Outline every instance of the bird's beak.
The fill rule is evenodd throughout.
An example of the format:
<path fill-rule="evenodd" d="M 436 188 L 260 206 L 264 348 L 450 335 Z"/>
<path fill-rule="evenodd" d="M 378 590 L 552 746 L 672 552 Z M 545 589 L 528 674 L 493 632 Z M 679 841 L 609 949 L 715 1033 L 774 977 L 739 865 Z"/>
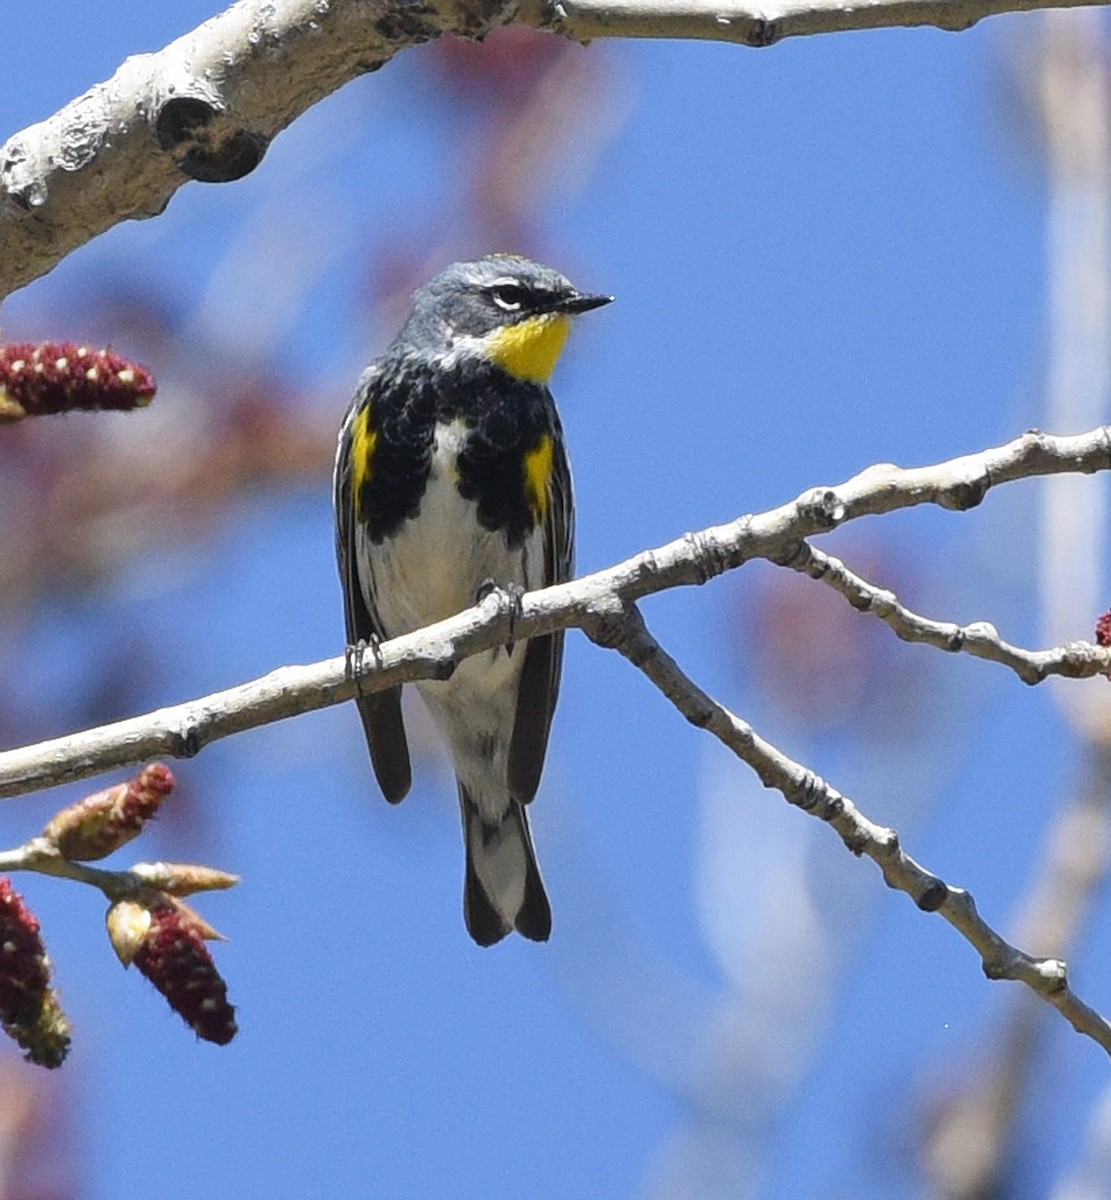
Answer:
<path fill-rule="evenodd" d="M 592 310 L 612 302 L 615 297 L 598 294 L 586 294 L 576 293 L 561 301 L 558 306 L 558 310 L 567 314 L 576 315 Z"/>

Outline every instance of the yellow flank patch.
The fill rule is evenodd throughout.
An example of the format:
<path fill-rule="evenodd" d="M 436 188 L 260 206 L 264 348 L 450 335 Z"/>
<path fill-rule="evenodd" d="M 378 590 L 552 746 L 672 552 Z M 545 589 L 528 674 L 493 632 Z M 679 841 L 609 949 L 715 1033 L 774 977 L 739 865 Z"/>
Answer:
<path fill-rule="evenodd" d="M 537 446 L 524 455 L 524 467 L 526 499 L 534 521 L 538 524 L 542 523 L 546 517 L 549 504 L 549 487 L 553 468 L 554 452 L 553 440 L 550 434 L 543 434 Z"/>
<path fill-rule="evenodd" d="M 565 314 L 549 313 L 506 326 L 495 333 L 489 345 L 488 355 L 494 362 L 512 375 L 530 381 L 544 383 L 550 378 L 570 331 L 571 319 Z"/>
<path fill-rule="evenodd" d="M 353 495 L 357 519 L 363 519 L 362 504 L 362 495 L 365 485 L 370 482 L 373 472 L 373 459 L 377 438 L 377 431 L 370 428 L 370 404 L 363 406 L 355 417 L 352 425 L 351 446 Z"/>

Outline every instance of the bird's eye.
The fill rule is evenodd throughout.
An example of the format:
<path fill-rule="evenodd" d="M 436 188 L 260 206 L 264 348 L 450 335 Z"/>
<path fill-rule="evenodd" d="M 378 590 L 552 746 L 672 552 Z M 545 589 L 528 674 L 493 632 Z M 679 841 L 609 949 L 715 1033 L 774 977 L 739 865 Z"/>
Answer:
<path fill-rule="evenodd" d="M 517 312 L 523 307 L 526 297 L 525 290 L 519 286 L 510 284 L 497 285 L 491 289 L 491 297 L 499 307 L 508 312 Z"/>

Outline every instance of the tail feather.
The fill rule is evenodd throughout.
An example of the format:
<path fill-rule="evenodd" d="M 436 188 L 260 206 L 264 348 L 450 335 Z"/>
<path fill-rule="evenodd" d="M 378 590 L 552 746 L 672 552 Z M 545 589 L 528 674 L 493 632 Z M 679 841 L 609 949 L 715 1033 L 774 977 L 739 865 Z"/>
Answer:
<path fill-rule="evenodd" d="M 491 903 L 477 874 L 472 856 L 468 851 L 467 858 L 464 897 L 464 913 L 466 926 L 473 940 L 480 946 L 491 946 L 503 939 L 509 933 L 509 927 Z"/>
<path fill-rule="evenodd" d="M 494 826 L 484 822 L 465 788 L 460 783 L 459 790 L 466 845 L 466 864 L 464 912 L 468 932 L 479 945 L 488 946 L 497 943 L 514 928 L 524 936 L 534 941 L 547 941 L 551 930 L 551 911 L 534 852 L 526 814 L 522 805 L 513 800 L 502 821 Z"/>
<path fill-rule="evenodd" d="M 386 799 L 392 804 L 400 803 L 411 787 L 411 769 L 408 747 L 400 701 L 402 688 L 396 687 L 358 698 L 356 702 L 363 724 L 372 763 L 379 785 Z"/>

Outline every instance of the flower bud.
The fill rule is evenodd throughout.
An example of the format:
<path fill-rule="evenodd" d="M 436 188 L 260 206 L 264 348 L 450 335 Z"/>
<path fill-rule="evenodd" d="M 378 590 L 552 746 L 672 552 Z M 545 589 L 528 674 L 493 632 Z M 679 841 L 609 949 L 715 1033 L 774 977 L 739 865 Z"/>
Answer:
<path fill-rule="evenodd" d="M 6 877 L 0 877 L 0 1021 L 5 1031 L 24 1049 L 29 1060 L 48 1067 L 60 1066 L 69 1048 L 69 1024 L 50 985 L 51 965 L 41 938 L 38 921 Z"/>
<path fill-rule="evenodd" d="M 229 888 L 241 881 L 239 876 L 203 865 L 157 862 L 153 863 L 137 863 L 132 866 L 131 873 L 158 890 L 180 898 L 198 891 L 221 890 Z"/>
<path fill-rule="evenodd" d="M 44 993 L 41 1004 L 33 1020 L 20 1028 L 14 1036 L 25 1052 L 28 1060 L 46 1068 L 54 1069 L 61 1066 L 67 1056 L 71 1041 L 71 1026 L 68 1018 L 62 1009 L 55 990 L 51 988 Z"/>
<path fill-rule="evenodd" d="M 1102 647 L 1106 647 L 1111 646 L 1111 611 L 1106 611 L 1099 616 L 1096 625 L 1095 630 L 1096 644 Z M 1111 679 L 1111 672 L 1106 672 L 1105 677 Z"/>
<path fill-rule="evenodd" d="M 222 1045 L 230 1042 L 237 1032 L 233 1006 L 228 1002 L 226 985 L 219 973 L 191 912 L 183 906 L 167 901 L 149 909 L 150 925 L 133 954 L 131 961 L 161 993 L 199 1037 Z"/>
<path fill-rule="evenodd" d="M 93 794 L 62 810 L 53 817 L 44 830 L 44 836 L 54 844 L 63 857 L 71 861 L 95 860 L 105 857 L 137 836 L 147 820 L 154 816 L 162 802 L 175 785 L 172 773 L 164 764 L 155 763 L 146 767 L 132 780 Z"/>
<path fill-rule="evenodd" d="M 150 929 L 153 917 L 149 908 L 135 900 L 122 900 L 115 903 L 110 907 L 106 916 L 106 922 L 110 941 L 122 964 L 126 967 L 130 966 Z"/>
<path fill-rule="evenodd" d="M 155 382 L 149 371 L 109 350 L 95 350 L 72 343 L 24 343 L 0 346 L 0 422 L 78 410 L 128 410 L 147 406 L 155 392 Z"/>

